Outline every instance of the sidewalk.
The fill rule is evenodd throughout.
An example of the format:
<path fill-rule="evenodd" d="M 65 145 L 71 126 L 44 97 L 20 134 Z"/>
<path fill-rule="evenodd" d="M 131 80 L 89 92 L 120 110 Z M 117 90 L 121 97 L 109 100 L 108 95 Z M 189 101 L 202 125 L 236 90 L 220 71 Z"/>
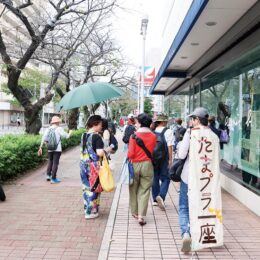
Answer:
<path fill-rule="evenodd" d="M 102 193 L 101 197 L 100 218 L 89 220 L 84 219 L 82 193 L 79 169 L 79 146 L 69 151 L 62 154 L 59 167 L 58 174 L 62 181 L 60 184 L 51 184 L 45 180 L 46 165 L 35 170 L 11 184 L 4 186 L 5 191 L 7 198 L 6 202 L 0 203 L 0 260 L 43 259 L 60 259 L 64 260 L 83 259 L 97 259 L 111 205 L 113 199 L 114 193 Z M 119 152 L 113 159 L 116 168 L 120 169 L 122 160 Z M 120 171 L 115 171 L 116 174 Z"/>
<path fill-rule="evenodd" d="M 4 186 L 8 201 L 0 203 L 0 260 L 41 259 L 65 259 L 69 260 L 80 259 L 85 260 L 98 259 L 102 260 L 137 259 L 192 259 L 192 255 L 184 255 L 179 251 L 181 241 L 178 220 L 178 194 L 176 189 L 171 183 L 166 202 L 167 211 L 163 212 L 157 207 L 152 207 L 150 202 L 147 217 L 147 224 L 143 228 L 138 225 L 129 212 L 128 187 L 119 185 L 115 193 L 103 193 L 101 197 L 100 217 L 92 220 L 84 220 L 81 186 L 79 171 L 79 149 L 78 147 L 62 154 L 58 175 L 62 180 L 62 184 L 52 185 L 44 180 L 46 165 L 33 171 L 11 184 Z M 251 212 L 244 206 L 227 193 L 223 191 L 223 198 L 225 234 L 225 247 L 200 251 L 193 255 L 193 259 L 260 259 L 260 218 Z M 122 143 L 120 143 L 119 151 L 112 157 L 115 165 L 115 175 L 119 174 L 122 162 Z M 117 140 L 121 139 L 120 133 Z"/>
<path fill-rule="evenodd" d="M 244 259 L 260 259 L 260 218 L 250 211 L 244 206 L 225 191 L 223 193 L 224 238 L 225 244 L 223 247 L 204 250 L 187 255 L 180 252 L 181 242 L 180 232 L 178 222 L 178 197 L 177 188 L 171 183 L 168 195 L 166 201 L 166 212 L 161 211 L 158 207 L 153 207 L 150 199 L 148 210 L 147 218 L 147 223 L 144 227 L 140 227 L 136 220 L 130 215 L 128 204 L 128 187 L 124 186 L 119 186 L 116 192 L 110 214 L 105 234 L 103 240 L 99 256 L 99 260 L 107 259 L 112 260 L 134 259 L 138 260 L 145 259 L 216 259 L 235 259 L 239 260 Z"/>

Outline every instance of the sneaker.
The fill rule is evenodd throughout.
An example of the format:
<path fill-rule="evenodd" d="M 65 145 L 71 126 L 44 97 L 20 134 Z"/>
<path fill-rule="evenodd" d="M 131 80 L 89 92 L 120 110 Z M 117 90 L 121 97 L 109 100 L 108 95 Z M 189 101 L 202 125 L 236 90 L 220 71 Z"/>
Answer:
<path fill-rule="evenodd" d="M 158 206 L 158 205 L 157 201 L 153 201 L 152 204 L 152 206 Z"/>
<path fill-rule="evenodd" d="M 161 196 L 157 196 L 156 199 L 157 202 L 159 207 L 161 210 L 165 211 L 165 205 L 163 199 L 162 200 Z"/>
<path fill-rule="evenodd" d="M 51 176 L 47 175 L 46 176 L 46 181 L 50 181 L 51 180 Z"/>
<path fill-rule="evenodd" d="M 99 213 L 90 213 L 92 214 L 87 214 L 85 215 L 85 219 L 90 219 L 97 218 L 99 215 Z"/>
<path fill-rule="evenodd" d="M 182 244 L 181 251 L 185 253 L 187 253 L 191 251 L 191 238 L 189 234 L 190 233 L 184 233 L 182 240 Z"/>
<path fill-rule="evenodd" d="M 60 180 L 56 178 L 57 179 L 51 179 L 50 183 L 52 184 L 56 184 L 62 182 Z"/>

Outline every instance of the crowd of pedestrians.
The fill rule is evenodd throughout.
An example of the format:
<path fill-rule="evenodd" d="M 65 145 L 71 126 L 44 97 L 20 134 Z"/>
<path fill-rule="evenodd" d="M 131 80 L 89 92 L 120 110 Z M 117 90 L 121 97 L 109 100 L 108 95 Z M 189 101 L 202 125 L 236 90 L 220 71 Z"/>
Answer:
<path fill-rule="evenodd" d="M 170 173 L 174 160 L 178 159 L 185 160 L 181 174 L 179 198 L 179 222 L 182 239 L 182 245 L 181 250 L 185 253 L 191 251 L 191 239 L 189 214 L 188 179 L 189 174 L 194 174 L 194 172 L 190 172 L 189 162 L 190 138 L 191 129 L 196 129 L 199 131 L 209 131 L 215 133 L 220 139 L 221 131 L 215 128 L 215 118 L 209 115 L 205 108 L 196 108 L 193 113 L 189 115 L 189 122 L 187 128 L 183 127 L 181 118 L 176 119 L 176 127 L 172 130 L 167 127 L 168 121 L 168 117 L 164 114 L 159 114 L 152 120 L 147 114 L 140 114 L 136 119 L 134 124 L 132 119 L 125 128 L 123 140 L 128 148 L 127 158 L 132 162 L 134 169 L 134 179 L 133 184 L 129 186 L 130 201 L 130 205 L 132 216 L 137 220 L 140 225 L 146 225 L 145 217 L 147 212 L 148 201 L 152 190 L 153 206 L 157 206 L 164 211 L 166 210 L 165 202 L 170 182 Z"/>
<path fill-rule="evenodd" d="M 182 171 L 181 176 L 179 198 L 179 221 L 182 239 L 182 252 L 189 252 L 191 249 L 191 239 L 189 215 L 188 178 L 189 174 L 193 174 L 189 169 L 190 134 L 192 127 L 201 130 L 213 131 L 219 138 L 221 134 L 220 130 L 216 129 L 213 116 L 209 117 L 207 110 L 204 108 L 196 108 L 193 113 L 189 115 L 189 124 L 187 128 L 183 127 L 182 121 L 180 118 L 176 120 L 176 126 L 173 130 L 167 127 L 168 123 L 168 117 L 164 114 L 159 114 L 153 119 L 144 112 L 136 117 L 132 114 L 128 115 L 128 119 L 123 131 L 123 141 L 125 145 L 124 149 L 129 162 L 132 164 L 134 173 L 133 177 L 133 181 L 129 187 L 130 202 L 129 203 L 132 215 L 142 227 L 146 224 L 146 216 L 150 194 L 152 192 L 153 206 L 157 206 L 164 211 L 166 210 L 165 199 L 167 195 L 170 183 L 170 171 L 173 166 L 174 160 L 179 159 L 185 160 Z M 115 134 L 115 128 L 113 124 L 110 120 L 105 119 L 98 115 L 94 115 L 89 117 L 86 124 L 86 132 L 81 136 L 80 165 L 80 173 L 83 189 L 84 214 L 86 219 L 98 218 L 99 214 L 100 198 L 102 190 L 98 175 L 102 158 L 116 152 L 118 146 Z M 42 155 L 42 146 L 46 143 L 48 147 L 48 165 L 47 169 L 46 180 L 53 184 L 61 182 L 56 175 L 62 150 L 61 145 L 61 138 L 70 138 L 71 132 L 67 133 L 59 126 L 60 118 L 54 115 L 51 122 L 51 127 L 44 133 L 38 154 Z M 119 126 L 122 126 L 122 122 L 119 122 Z"/>

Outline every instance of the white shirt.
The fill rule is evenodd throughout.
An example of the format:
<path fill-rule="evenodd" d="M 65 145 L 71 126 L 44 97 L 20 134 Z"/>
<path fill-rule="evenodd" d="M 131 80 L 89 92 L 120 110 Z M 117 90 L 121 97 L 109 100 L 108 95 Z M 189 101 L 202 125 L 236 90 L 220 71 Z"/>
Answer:
<path fill-rule="evenodd" d="M 171 129 L 167 129 L 165 133 L 164 134 L 165 139 L 167 144 L 167 146 L 173 146 L 174 144 L 174 138 L 173 131 Z M 165 127 L 161 126 L 157 127 L 154 132 L 161 133 Z"/>
<path fill-rule="evenodd" d="M 188 184 L 189 165 L 189 153 L 188 155 L 190 144 L 190 129 L 188 129 L 185 133 L 185 134 L 182 141 L 180 143 L 177 149 L 177 153 L 178 159 L 185 159 L 187 155 L 187 158 L 184 165 L 181 176 L 182 181 L 187 184 Z"/>
<path fill-rule="evenodd" d="M 48 133 L 50 128 L 55 128 L 55 130 L 56 140 L 58 141 L 58 145 L 56 150 L 54 151 L 59 152 L 63 151 L 62 150 L 61 142 L 61 138 L 65 138 L 67 139 L 71 136 L 67 133 L 66 133 L 62 127 L 54 125 L 53 125 L 49 127 L 45 132 L 42 138 L 42 140 L 43 142 L 48 139 Z M 48 152 L 54 152 L 49 150 L 48 150 Z"/>
<path fill-rule="evenodd" d="M 107 148 L 109 146 L 110 136 L 110 132 L 107 130 L 105 130 L 103 134 L 104 148 Z"/>

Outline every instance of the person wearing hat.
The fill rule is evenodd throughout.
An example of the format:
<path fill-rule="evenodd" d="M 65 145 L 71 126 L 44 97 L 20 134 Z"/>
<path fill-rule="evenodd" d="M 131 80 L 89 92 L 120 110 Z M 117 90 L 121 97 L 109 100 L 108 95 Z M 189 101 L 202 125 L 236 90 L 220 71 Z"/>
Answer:
<path fill-rule="evenodd" d="M 152 188 L 153 204 L 155 206 L 159 205 L 160 209 L 165 210 L 165 206 L 164 202 L 167 194 L 170 182 L 169 173 L 169 168 L 171 167 L 172 163 L 173 146 L 174 142 L 173 135 L 173 131 L 167 127 L 168 120 L 168 116 L 162 113 L 156 116 L 154 123 L 156 124 L 155 133 L 157 136 L 160 135 L 162 136 L 165 143 L 165 153 L 166 155 L 165 159 L 160 161 L 159 166 L 156 162 L 154 169 L 154 176 Z"/>
<path fill-rule="evenodd" d="M 128 121 L 126 126 L 124 130 L 123 138 L 122 139 L 124 143 L 125 143 L 127 147 L 128 146 L 130 138 L 130 136 L 136 131 L 135 122 L 136 124 L 135 116 L 133 114 L 129 114 L 128 117 Z M 125 150 L 127 150 L 126 148 Z"/>
<path fill-rule="evenodd" d="M 178 159 L 184 159 L 186 158 L 181 175 L 180 191 L 179 200 L 179 222 L 181 233 L 182 239 L 182 243 L 181 252 L 187 253 L 191 251 L 191 240 L 189 218 L 189 211 L 188 188 L 188 175 L 193 173 L 189 171 L 189 161 L 190 139 L 191 129 L 195 128 L 198 130 L 206 129 L 206 131 L 212 131 L 208 127 L 208 119 L 209 117 L 207 109 L 202 107 L 198 107 L 188 116 L 190 119 L 190 124 L 191 128 L 189 128 L 185 133 L 183 139 L 178 148 Z"/>
<path fill-rule="evenodd" d="M 62 152 L 61 139 L 62 138 L 69 138 L 71 135 L 72 131 L 70 129 L 69 133 L 66 133 L 62 127 L 60 127 L 61 119 L 57 116 L 53 116 L 51 120 L 51 125 L 44 134 L 42 138 L 41 144 L 38 151 L 38 155 L 41 156 L 42 154 L 42 147 L 44 143 L 48 143 L 48 139 L 52 130 L 55 134 L 56 140 L 57 145 L 55 150 L 49 150 L 48 148 L 48 162 L 46 180 L 51 182 L 49 183 L 54 184 L 62 182 L 58 178 L 57 180 L 56 174 L 58 169 L 59 161 Z"/>

